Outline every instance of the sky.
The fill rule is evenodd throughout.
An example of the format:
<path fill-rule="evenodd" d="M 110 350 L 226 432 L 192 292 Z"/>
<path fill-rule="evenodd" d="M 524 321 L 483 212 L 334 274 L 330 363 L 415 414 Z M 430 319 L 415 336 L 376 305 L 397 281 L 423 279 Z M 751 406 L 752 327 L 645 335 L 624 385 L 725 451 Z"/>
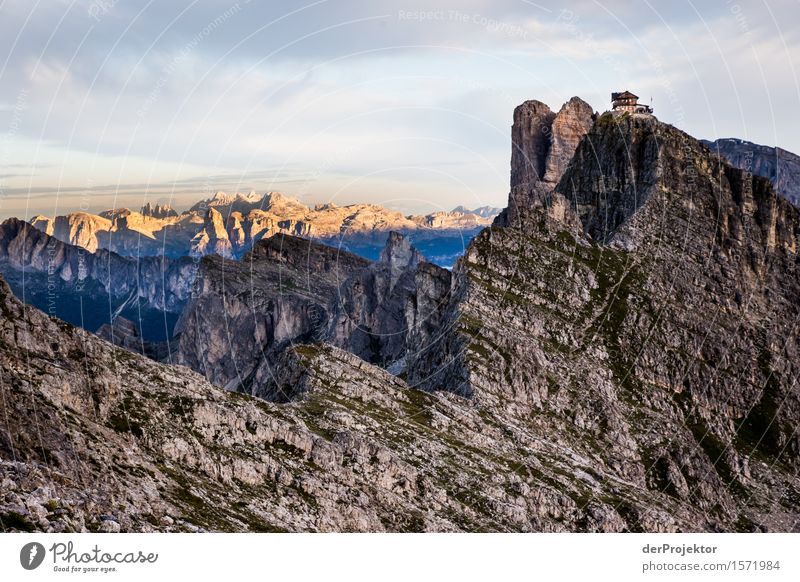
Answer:
<path fill-rule="evenodd" d="M 556 109 L 576 94 L 601 112 L 609 108 L 610 92 L 628 88 L 653 105 L 657 116 L 699 138 L 738 137 L 800 153 L 800 0 L 619 1 L 437 0 L 198 1 L 112 0 L 0 0 L 0 217 L 52 215 L 167 202 L 180 210 L 218 191 L 280 191 L 310 204 L 371 202 L 412 214 L 484 205 L 505 206 L 509 182 L 510 127 L 514 106 L 535 98 Z"/>

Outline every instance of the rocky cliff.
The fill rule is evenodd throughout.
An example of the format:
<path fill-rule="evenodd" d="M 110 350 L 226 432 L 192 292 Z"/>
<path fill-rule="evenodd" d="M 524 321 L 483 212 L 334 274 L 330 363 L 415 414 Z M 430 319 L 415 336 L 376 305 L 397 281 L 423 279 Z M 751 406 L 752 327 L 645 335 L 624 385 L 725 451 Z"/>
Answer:
<path fill-rule="evenodd" d="M 206 211 L 203 228 L 191 239 L 189 254 L 196 256 L 201 256 L 209 254 L 214 254 L 229 258 L 233 258 L 233 248 L 231 237 L 240 244 L 245 244 L 247 238 L 241 225 L 240 215 L 231 216 L 230 237 L 225 219 L 217 209 L 212 207 Z"/>
<path fill-rule="evenodd" d="M 0 270 L 19 296 L 25 296 L 27 301 L 64 319 L 93 331 L 115 314 L 129 309 L 143 323 L 163 328 L 165 314 L 179 314 L 187 301 L 197 267 L 191 259 L 172 259 L 157 257 L 128 258 L 100 249 L 93 253 L 72 245 L 66 244 L 20 220 L 8 219 L 0 225 Z M 166 316 L 174 323 L 175 316 Z"/>
<path fill-rule="evenodd" d="M 202 373 L 214 384 L 236 390 L 251 391 L 258 365 L 266 358 L 267 369 L 273 355 L 294 344 L 324 339 L 339 297 L 338 288 L 350 275 L 370 264 L 367 260 L 308 240 L 286 235 L 277 235 L 257 243 L 251 252 L 238 261 L 212 256 L 203 257 L 191 298 L 176 327 L 179 336 L 176 361 Z"/>
<path fill-rule="evenodd" d="M 545 207 L 554 215 L 564 220 L 569 214 L 564 199 L 553 191 L 567 167 L 580 141 L 593 125 L 596 116 L 591 107 L 578 97 L 573 97 L 555 114 L 546 104 L 535 100 L 527 101 L 515 109 L 511 133 L 512 143 L 509 205 L 495 220 L 495 225 L 504 226 L 519 224 L 533 209 Z"/>
<path fill-rule="evenodd" d="M 400 233 L 391 233 L 378 261 L 371 262 L 344 251 L 295 237 L 279 235 L 260 242 L 239 262 L 210 256 L 203 260 L 192 298 L 176 327 L 178 336 L 176 361 L 202 373 L 215 385 L 267 397 L 259 387 L 272 376 L 272 365 L 278 354 L 296 344 L 318 341 L 331 342 L 368 362 L 403 370 L 409 332 L 422 333 L 427 319 L 418 313 L 417 280 L 419 269 L 433 278 L 449 281 L 449 272 L 426 262 L 423 256 Z"/>
<path fill-rule="evenodd" d="M 798 505 L 790 499 L 796 490 L 800 440 L 794 430 L 800 411 L 800 400 L 791 386 L 798 367 L 796 312 L 800 284 L 796 276 L 799 211 L 775 193 L 768 181 L 730 167 L 690 136 L 649 116 L 603 116 L 584 137 L 555 191 L 577 210 L 578 221 L 557 219 L 545 209 L 530 213 L 511 228 L 490 228 L 477 237 L 455 269 L 449 305 L 442 315 L 446 332 L 407 373 L 410 385 L 460 394 L 527 426 L 556 448 L 564 447 L 563 463 L 570 457 L 586 459 L 596 480 L 579 504 L 586 509 L 599 499 L 607 499 L 628 529 L 658 530 L 687 527 L 669 506 L 693 507 L 703 512 L 701 529 L 795 528 Z M 620 478 L 636 489 L 621 500 L 608 485 Z M 583 488 L 580 477 L 573 473 L 573 487 Z"/>
<path fill-rule="evenodd" d="M 393 365 L 398 370 L 402 370 L 407 349 L 408 334 L 415 326 L 417 303 L 416 273 L 426 259 L 401 234 L 392 232 L 389 237 L 378 261 L 354 273 L 339 288 L 340 301 L 327 339 L 332 343 L 343 348 L 367 361 L 385 366 Z M 427 268 L 447 274 L 447 270 L 428 264 Z"/>
<path fill-rule="evenodd" d="M 710 148 L 712 152 L 720 154 L 733 166 L 752 173 L 770 180 L 778 193 L 786 198 L 796 206 L 800 206 L 800 156 L 781 148 L 761 145 L 744 140 L 732 138 L 723 138 L 712 142 L 703 140 L 702 143 Z"/>

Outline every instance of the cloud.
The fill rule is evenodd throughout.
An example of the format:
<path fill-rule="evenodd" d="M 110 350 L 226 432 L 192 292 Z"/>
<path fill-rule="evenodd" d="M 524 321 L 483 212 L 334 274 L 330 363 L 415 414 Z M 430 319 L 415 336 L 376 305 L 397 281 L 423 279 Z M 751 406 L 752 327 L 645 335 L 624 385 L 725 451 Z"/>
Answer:
<path fill-rule="evenodd" d="M 758 9 L 732 3 L 673 2 L 668 6 L 630 0 L 569 2 L 512 0 L 313 1 L 300 4 L 215 0 L 192 3 L 100 0 L 40 3 L 11 0 L 4 3 L 0 35 L 0 75 L 7 91 L 0 109 L 0 169 L 16 164 L 50 166 L 34 176 L 8 170 L 4 192 L 42 202 L 53 193 L 101 183 L 107 195 L 121 199 L 146 190 L 191 189 L 199 184 L 182 182 L 203 172 L 243 177 L 231 183 L 265 188 L 278 184 L 310 196 L 329 197 L 344 188 L 354 196 L 400 196 L 403 188 L 434 195 L 447 207 L 466 202 L 501 204 L 506 194 L 511 110 L 524 99 L 539 98 L 556 108 L 572 95 L 580 95 L 602 111 L 612 90 L 627 87 L 655 101 L 657 115 L 699 136 L 738 135 L 800 152 L 800 119 L 795 115 L 800 97 L 795 61 L 800 51 L 800 27 L 793 18 L 797 3 L 773 0 Z M 395 168 L 426 168 L 430 171 L 399 171 Z"/>

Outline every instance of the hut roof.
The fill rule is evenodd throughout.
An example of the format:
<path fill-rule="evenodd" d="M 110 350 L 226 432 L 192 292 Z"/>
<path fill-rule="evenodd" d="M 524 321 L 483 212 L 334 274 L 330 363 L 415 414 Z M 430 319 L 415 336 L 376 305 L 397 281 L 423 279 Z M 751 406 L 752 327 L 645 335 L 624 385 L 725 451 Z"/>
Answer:
<path fill-rule="evenodd" d="M 634 99 L 638 99 L 638 96 L 634 94 L 627 90 L 620 92 L 612 92 L 612 101 L 620 99 L 628 99 L 632 98 Z"/>

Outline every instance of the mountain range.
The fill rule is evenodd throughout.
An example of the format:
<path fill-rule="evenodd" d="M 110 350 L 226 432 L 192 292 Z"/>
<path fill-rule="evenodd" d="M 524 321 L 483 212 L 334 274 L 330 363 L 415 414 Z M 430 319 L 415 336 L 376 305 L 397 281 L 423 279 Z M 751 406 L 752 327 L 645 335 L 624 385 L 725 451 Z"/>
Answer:
<path fill-rule="evenodd" d="M 796 205 L 800 205 L 800 156 L 781 148 L 761 145 L 737 138 L 725 138 L 712 141 L 701 140 L 703 144 L 708 146 L 712 151 L 720 154 L 734 166 L 770 180 L 778 193 Z"/>
<path fill-rule="evenodd" d="M 229 194 L 217 192 L 212 198 L 198 202 L 181 214 L 166 206 L 146 204 L 139 212 L 125 208 L 104 211 L 97 215 L 77 212 L 52 218 L 39 215 L 33 217 L 30 222 L 35 228 L 64 242 L 93 252 L 99 249 L 109 250 L 124 256 L 157 256 L 176 257 L 215 254 L 231 258 L 240 257 L 259 240 L 277 233 L 313 238 L 337 246 L 353 246 L 356 251 L 374 258 L 391 230 L 400 232 L 434 248 L 438 243 L 448 247 L 455 241 L 461 253 L 470 238 L 489 223 L 500 210 L 482 206 L 473 213 L 461 207 L 453 211 L 409 216 L 372 204 L 337 205 L 333 203 L 321 204 L 311 208 L 297 200 L 274 191 L 260 196 L 257 192 Z"/>
<path fill-rule="evenodd" d="M 302 210 L 296 201 L 276 196 L 222 196 L 180 215 L 162 207 L 149 207 L 130 222 L 169 221 L 189 258 L 155 257 L 162 280 L 153 292 L 127 291 L 150 307 L 180 311 L 172 335 L 160 346 L 143 346 L 137 326 L 118 319 L 107 322 L 98 337 L 23 303 L 0 282 L 0 418 L 8 419 L 0 437 L 0 526 L 12 531 L 797 531 L 800 520 L 800 400 L 794 382 L 800 371 L 798 249 L 800 210 L 754 169 L 734 167 L 725 155 L 649 114 L 598 113 L 576 96 L 556 111 L 540 101 L 526 101 L 513 111 L 509 205 L 469 242 L 451 270 L 430 262 L 412 234 L 434 230 L 435 219 L 396 218 L 417 226 L 392 230 L 371 206 L 341 218 L 337 208 Z M 55 222 L 4 223 L 0 261 L 6 272 L 95 282 L 111 295 L 126 296 L 110 272 L 119 270 L 126 279 L 153 278 L 125 245 L 100 232 L 139 232 L 132 228 L 67 229 L 69 242 L 58 240 Z M 382 233 L 378 255 L 369 258 L 325 242 L 306 229 L 316 221 L 318 232 L 358 230 Z M 185 268 L 194 269 L 188 288 L 176 282 Z M 266 201 L 275 223 L 253 209 Z M 317 221 L 285 218 L 311 212 Z M 154 240 L 170 240 L 161 226 Z"/>
<path fill-rule="evenodd" d="M 65 243 L 38 230 L 28 223 L 12 218 L 0 223 L 0 272 L 16 295 L 28 303 L 60 319 L 93 332 L 118 317 L 134 319 L 145 340 L 166 341 L 172 336 L 174 326 L 190 295 L 197 268 L 196 261 L 190 257 L 172 258 L 153 256 L 125 257 L 104 249 L 89 252 L 80 247 Z"/>

